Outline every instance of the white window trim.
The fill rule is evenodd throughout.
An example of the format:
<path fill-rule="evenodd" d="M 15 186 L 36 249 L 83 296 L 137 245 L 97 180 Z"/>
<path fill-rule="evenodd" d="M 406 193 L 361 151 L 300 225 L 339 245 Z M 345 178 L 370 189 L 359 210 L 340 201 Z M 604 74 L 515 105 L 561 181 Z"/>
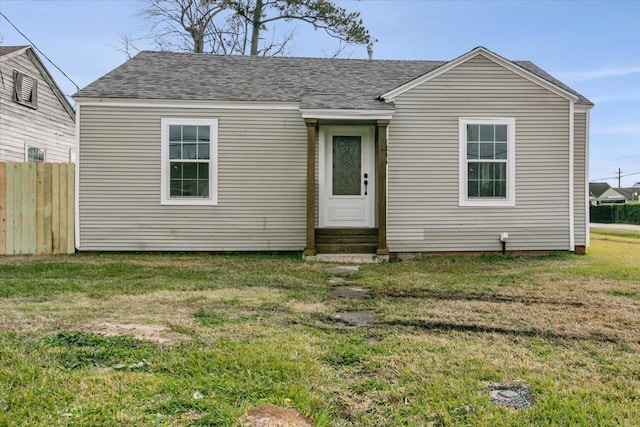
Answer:
<path fill-rule="evenodd" d="M 161 118 L 161 205 L 217 205 L 218 201 L 218 119 L 168 118 Z M 205 198 L 170 198 L 170 191 L 169 125 L 189 125 L 210 126 L 209 191 L 209 197 Z"/>
<path fill-rule="evenodd" d="M 459 117 L 459 206 L 511 207 L 516 206 L 515 181 L 515 126 L 516 122 L 515 118 Z M 469 199 L 467 195 L 467 177 L 468 173 L 467 162 L 467 145 L 466 126 L 469 124 L 507 125 L 507 181 L 506 198 L 502 199 L 495 198 L 477 198 Z"/>

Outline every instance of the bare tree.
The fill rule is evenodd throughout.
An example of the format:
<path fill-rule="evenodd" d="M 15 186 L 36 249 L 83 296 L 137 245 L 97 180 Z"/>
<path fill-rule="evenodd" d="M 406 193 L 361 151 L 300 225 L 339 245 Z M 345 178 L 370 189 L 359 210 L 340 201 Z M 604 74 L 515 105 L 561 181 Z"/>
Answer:
<path fill-rule="evenodd" d="M 359 12 L 349 12 L 327 0 L 142 0 L 143 4 L 142 16 L 151 23 L 150 38 L 162 49 L 199 52 L 208 52 L 235 55 L 281 55 L 287 52 L 287 48 L 295 35 L 295 29 L 286 26 L 284 32 L 278 32 L 276 26 L 277 21 L 291 22 L 295 21 L 307 23 L 340 41 L 336 55 L 343 50 L 346 44 L 367 44 L 375 41 L 364 26 Z M 271 37 L 263 37 L 268 32 Z"/>

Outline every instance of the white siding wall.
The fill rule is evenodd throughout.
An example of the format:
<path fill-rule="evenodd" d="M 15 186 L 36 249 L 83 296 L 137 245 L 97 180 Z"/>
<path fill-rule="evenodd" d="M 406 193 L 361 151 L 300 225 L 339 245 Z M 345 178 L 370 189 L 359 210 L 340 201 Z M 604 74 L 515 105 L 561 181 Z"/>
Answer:
<path fill-rule="evenodd" d="M 575 246 L 586 246 L 587 227 L 586 218 L 586 199 L 588 192 L 585 179 L 586 167 L 586 136 L 587 132 L 586 125 L 586 114 L 583 112 L 578 112 L 574 114 L 574 178 L 575 182 L 574 193 L 575 225 Z"/>
<path fill-rule="evenodd" d="M 199 251 L 254 250 L 302 250 L 305 244 L 306 196 L 306 127 L 298 111 L 276 110 L 219 110 L 89 106 L 82 105 L 80 111 L 80 139 L 79 180 L 80 250 L 195 250 Z M 217 118 L 219 127 L 218 139 L 219 193 L 218 206 L 160 206 L 160 121 L 162 117 Z"/>
<path fill-rule="evenodd" d="M 30 146 L 46 149 L 46 162 L 70 162 L 69 150 L 75 147 L 75 126 L 74 122 L 55 94 L 27 54 L 23 54 L 0 62 L 0 70 L 2 74 L 2 80 L 0 84 L 0 161 L 14 161 L 21 162 L 25 161 L 25 147 Z M 13 97 L 14 80 L 13 73 L 15 69 L 38 80 L 37 86 L 38 108 L 35 110 L 14 102 Z"/>
<path fill-rule="evenodd" d="M 477 251 L 502 249 L 498 237 L 502 231 L 510 234 L 507 250 L 569 250 L 569 101 L 525 79 L 481 56 L 477 57 L 395 98 L 396 110 L 389 129 L 388 158 L 389 169 L 388 212 L 388 245 L 391 252 L 434 251 Z M 458 207 L 459 117 L 516 117 L 516 207 Z"/>

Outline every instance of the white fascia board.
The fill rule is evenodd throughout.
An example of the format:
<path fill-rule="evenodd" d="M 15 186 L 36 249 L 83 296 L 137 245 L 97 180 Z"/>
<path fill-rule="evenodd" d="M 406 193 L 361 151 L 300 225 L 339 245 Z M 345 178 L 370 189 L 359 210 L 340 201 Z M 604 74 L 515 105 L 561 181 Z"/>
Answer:
<path fill-rule="evenodd" d="M 480 54 L 496 63 L 526 79 L 543 87 L 560 96 L 574 102 L 578 100 L 577 96 L 555 85 L 523 68 L 483 47 L 478 47 L 459 57 L 446 63 L 439 67 L 413 80 L 382 95 L 381 98 L 387 101 L 391 101 L 396 97 L 415 87 L 443 74 Z"/>
<path fill-rule="evenodd" d="M 130 107 L 137 107 L 146 108 L 150 107 L 173 108 L 204 109 L 220 109 L 243 110 L 299 110 L 299 103 L 293 102 L 264 102 L 242 101 L 222 101 L 200 100 L 180 100 L 146 99 L 114 98 L 98 98 L 74 97 L 74 99 L 79 105 L 88 106 Z"/>
<path fill-rule="evenodd" d="M 339 110 L 335 109 L 300 109 L 303 118 L 328 119 L 353 120 L 391 120 L 395 110 L 374 110 L 342 109 Z"/>

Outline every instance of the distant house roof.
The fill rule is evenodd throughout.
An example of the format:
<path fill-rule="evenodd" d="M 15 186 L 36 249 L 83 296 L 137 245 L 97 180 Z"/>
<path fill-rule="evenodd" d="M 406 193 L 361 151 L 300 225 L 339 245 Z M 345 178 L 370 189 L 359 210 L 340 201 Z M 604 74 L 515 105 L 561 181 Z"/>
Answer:
<path fill-rule="evenodd" d="M 242 101 L 275 102 L 300 102 L 302 109 L 350 109 L 377 110 L 394 107 L 379 100 L 381 95 L 436 69 L 450 61 L 413 61 L 279 57 L 225 56 L 206 54 L 143 51 L 130 60 L 76 93 L 73 98 L 107 98 L 175 100 Z M 530 73 L 576 96 L 579 104 L 592 105 L 590 101 L 556 79 L 529 61 L 512 61 L 518 66 Z"/>
<path fill-rule="evenodd" d="M 598 198 L 606 191 L 611 188 L 609 184 L 607 183 L 594 182 L 590 182 L 589 185 L 589 193 L 590 197 Z"/>
<path fill-rule="evenodd" d="M 640 188 L 629 187 L 627 188 L 614 188 L 614 190 L 624 196 L 626 200 L 638 200 L 638 196 L 640 193 Z"/>
<path fill-rule="evenodd" d="M 31 46 L 0 46 L 0 60 L 8 60 L 25 52 L 33 62 L 35 66 L 40 72 L 44 79 L 47 83 L 71 118 L 75 121 L 75 110 L 40 59 Z"/>
<path fill-rule="evenodd" d="M 0 46 L 0 57 L 4 56 L 12 52 L 13 52 L 30 47 L 28 46 Z"/>

